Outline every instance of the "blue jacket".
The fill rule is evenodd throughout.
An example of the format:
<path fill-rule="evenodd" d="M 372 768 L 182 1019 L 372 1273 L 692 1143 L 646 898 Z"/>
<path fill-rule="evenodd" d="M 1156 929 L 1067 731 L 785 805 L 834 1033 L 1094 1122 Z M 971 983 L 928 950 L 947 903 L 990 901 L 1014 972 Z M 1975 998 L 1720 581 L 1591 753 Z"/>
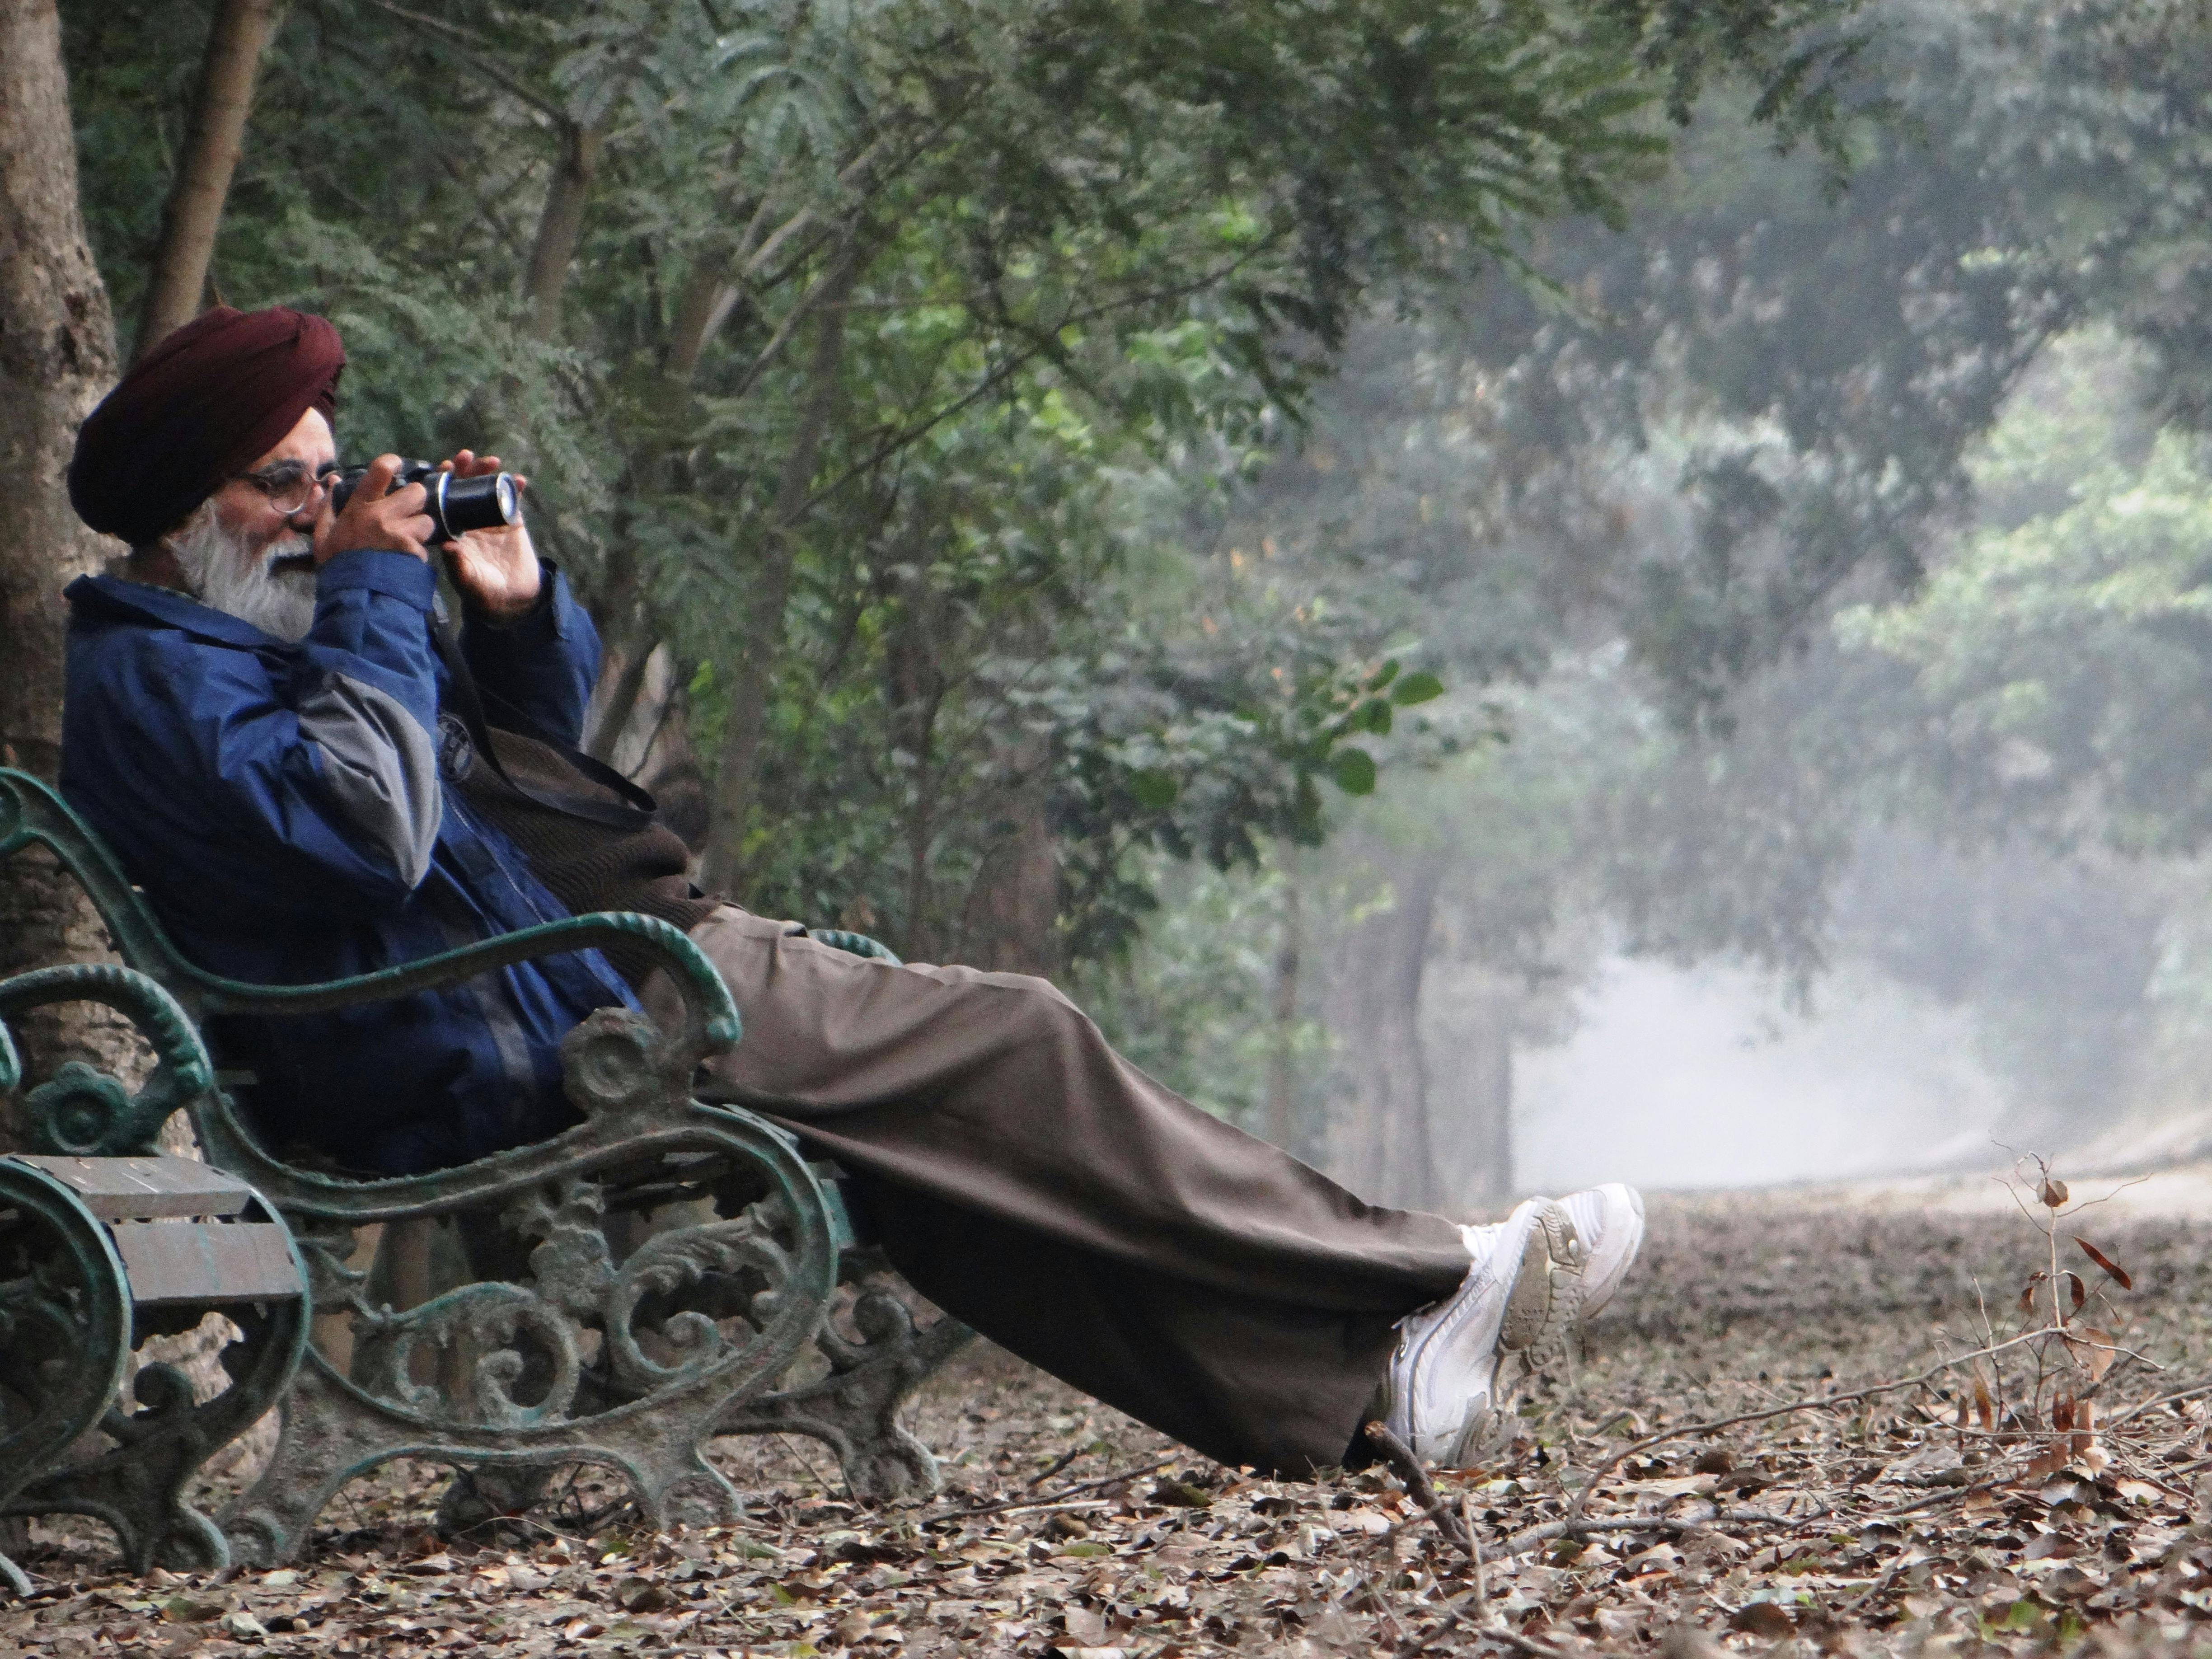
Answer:
<path fill-rule="evenodd" d="M 363 550 L 339 554 L 322 568 L 313 629 L 295 646 L 172 591 L 100 575 L 72 582 L 61 788 L 109 843 L 189 957 L 215 973 L 260 983 L 303 983 L 366 973 L 566 915 L 507 838 L 442 783 L 438 715 L 446 676 L 430 641 L 436 580 L 429 565 L 404 554 Z M 633 1002 L 623 981 L 596 951 L 516 965 L 454 988 L 307 1017 L 211 1021 L 218 1061 L 259 1079 L 247 1097 L 274 1151 L 305 1142 L 351 1168 L 394 1175 L 446 1166 L 556 1133 L 574 1118 L 560 1090 L 557 1042 L 592 1007 Z M 599 654 L 596 631 L 550 567 L 544 599 L 510 629 L 466 623 L 461 651 L 483 689 L 549 739 L 575 744 Z"/>

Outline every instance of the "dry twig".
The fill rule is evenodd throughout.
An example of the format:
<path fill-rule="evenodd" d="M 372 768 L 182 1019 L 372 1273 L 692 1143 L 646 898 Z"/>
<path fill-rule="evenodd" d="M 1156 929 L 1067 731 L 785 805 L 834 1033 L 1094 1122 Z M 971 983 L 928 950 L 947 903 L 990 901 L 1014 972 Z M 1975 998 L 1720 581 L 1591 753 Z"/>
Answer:
<path fill-rule="evenodd" d="M 1443 1535 L 1472 1559 L 1479 1559 L 1479 1549 L 1470 1529 L 1462 1528 L 1459 1520 L 1444 1504 L 1413 1450 L 1382 1421 L 1369 1421 L 1363 1432 L 1406 1486 L 1407 1492 L 1436 1524 Z"/>
<path fill-rule="evenodd" d="M 1180 1459 L 1170 1457 L 1066 1488 L 1058 1492 L 1033 1498 L 1001 1501 L 921 1517 L 915 1524 L 923 1526 L 972 1516 L 1055 1505 L 1079 1494 L 1119 1484 L 1165 1468 Z"/>

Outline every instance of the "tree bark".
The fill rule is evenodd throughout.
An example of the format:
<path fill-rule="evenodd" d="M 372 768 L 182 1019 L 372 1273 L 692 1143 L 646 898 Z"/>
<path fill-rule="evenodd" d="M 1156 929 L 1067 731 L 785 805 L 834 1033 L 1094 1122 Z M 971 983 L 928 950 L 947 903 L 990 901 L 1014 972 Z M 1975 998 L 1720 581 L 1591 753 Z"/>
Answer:
<path fill-rule="evenodd" d="M 635 714 L 652 652 L 659 642 L 644 592 L 644 572 L 627 527 L 627 514 L 617 514 L 617 533 L 593 609 L 616 678 L 589 719 L 585 749 L 597 758 L 610 761 Z M 686 277 L 665 349 L 659 378 L 659 410 L 672 425 L 687 407 L 690 392 L 706 348 L 730 314 L 736 290 L 728 283 L 728 255 L 702 254 Z M 665 430 L 643 431 L 628 466 L 629 488 L 673 489 L 678 470 Z"/>
<path fill-rule="evenodd" d="M 78 522 L 68 503 L 64 477 L 78 425 L 115 375 L 116 348 L 107 297 L 84 234 L 58 15 L 53 0 L 0 0 L 0 761 L 52 779 L 58 772 L 65 610 L 60 590 L 71 577 L 97 569 L 112 546 Z M 0 866 L 0 977 L 31 966 L 94 958 L 106 951 L 105 931 L 79 889 L 49 860 L 25 855 Z M 35 1071 L 73 1057 L 108 1064 L 125 1048 L 114 1021 L 74 1004 L 27 1018 L 15 1027 Z"/>
<path fill-rule="evenodd" d="M 681 291 L 663 360 L 661 380 L 664 394 L 672 400 L 687 395 L 706 349 L 733 310 L 738 293 L 730 280 L 730 258 L 726 253 L 702 255 L 694 264 Z"/>
<path fill-rule="evenodd" d="M 846 300 L 858 277 L 863 259 L 859 238 L 848 240 L 823 278 L 804 402 L 778 477 L 744 623 L 740 653 L 727 694 L 729 701 L 714 788 L 714 825 L 702 868 L 703 885 L 738 896 L 743 879 L 743 844 L 754 806 L 769 698 L 782 639 L 797 548 L 797 533 L 842 389 Z"/>
<path fill-rule="evenodd" d="M 134 343 L 133 361 L 198 313 L 227 197 L 240 155 L 260 59 L 281 19 L 284 0 L 222 0 L 210 29 L 188 125 L 186 141 L 164 210 L 161 233 Z"/>
<path fill-rule="evenodd" d="M 957 960 L 990 970 L 1053 977 L 1061 966 L 1057 926 L 1061 907 L 1060 866 L 1048 815 L 1048 744 L 1042 736 L 1026 733 L 1015 745 L 1005 770 L 1009 781 L 1003 809 L 1005 827 L 990 842 L 966 906 Z"/>

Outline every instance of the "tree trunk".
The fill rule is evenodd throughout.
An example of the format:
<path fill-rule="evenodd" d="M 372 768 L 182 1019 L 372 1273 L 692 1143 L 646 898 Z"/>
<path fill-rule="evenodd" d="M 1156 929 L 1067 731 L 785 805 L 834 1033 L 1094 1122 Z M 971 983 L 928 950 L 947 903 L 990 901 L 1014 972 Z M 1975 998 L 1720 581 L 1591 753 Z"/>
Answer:
<path fill-rule="evenodd" d="M 671 652 L 662 644 L 648 641 L 642 650 L 634 652 L 611 679 L 603 670 L 592 708 L 587 708 L 586 728 L 604 737 L 604 746 L 588 748 L 593 756 L 635 779 L 649 763 L 657 732 L 672 706 L 672 700 L 681 690 Z"/>
<path fill-rule="evenodd" d="M 1438 1202 L 1425 1066 L 1419 1027 L 1420 1000 L 1441 867 L 1432 860 L 1406 860 L 1389 871 L 1393 902 L 1348 931 L 1341 948 L 1330 1024 L 1341 1040 L 1352 1092 L 1350 1109 L 1334 1127 L 1335 1164 L 1345 1182 L 1370 1201 L 1427 1209 Z"/>
<path fill-rule="evenodd" d="M 1436 1059 L 1431 1104 L 1443 1200 L 1449 1206 L 1496 1204 L 1515 1191 L 1513 1132 L 1514 1049 L 1523 993 L 1515 978 L 1473 961 L 1431 969 L 1426 1012 L 1426 1051 Z"/>
<path fill-rule="evenodd" d="M 596 175 L 605 127 L 570 123 L 564 125 L 562 149 L 548 190 L 523 282 L 523 295 L 529 307 L 529 331 L 538 340 L 550 340 L 557 333 L 566 281 L 583 229 L 586 200 Z"/>
<path fill-rule="evenodd" d="M 1515 1190 L 1515 1152 L 1512 1117 L 1515 1090 L 1514 1051 L 1515 1024 L 1511 1002 L 1501 994 L 1487 1000 L 1479 1011 L 1480 1044 L 1469 1054 L 1466 1074 L 1468 1095 L 1462 1127 L 1468 1199 L 1493 1201 L 1510 1196 Z"/>
<path fill-rule="evenodd" d="M 0 0 L 0 760 L 52 779 L 58 769 L 65 609 L 59 591 L 71 577 L 97 569 L 112 546 L 82 526 L 69 507 L 64 477 L 77 427 L 115 375 L 115 340 L 107 298 L 84 234 L 58 18 L 53 0 Z M 50 860 L 21 856 L 0 868 L 0 977 L 31 966 L 94 958 L 106 951 L 105 932 L 81 892 Z M 115 1021 L 74 1004 L 24 1018 L 15 1029 L 38 1072 L 70 1057 L 110 1064 L 125 1048 Z"/>
<path fill-rule="evenodd" d="M 1297 850 L 1286 844 L 1281 852 L 1285 899 L 1281 933 L 1273 968 L 1270 1021 L 1270 1042 L 1265 1109 L 1265 1139 L 1283 1150 L 1296 1152 L 1296 1046 L 1304 939 L 1300 873 Z"/>
<path fill-rule="evenodd" d="M 212 24 L 188 124 L 186 140 L 164 211 L 161 233 L 134 344 L 134 361 L 198 313 L 227 196 L 240 157 L 259 61 L 283 15 L 283 0 L 222 0 Z"/>
<path fill-rule="evenodd" d="M 616 756 L 636 713 L 659 645 L 650 638 L 635 637 L 642 632 L 633 626 L 611 640 L 603 654 L 601 678 L 587 713 L 584 750 L 602 762 L 616 765 Z"/>
<path fill-rule="evenodd" d="M 778 478 L 743 624 L 740 655 L 729 684 L 724 739 L 717 759 L 714 797 L 714 826 L 703 865 L 703 884 L 711 890 L 741 896 L 744 842 L 752 814 L 769 695 L 781 649 L 797 549 L 797 534 L 842 388 L 846 300 L 858 277 L 863 258 L 859 237 L 848 240 L 823 276 L 804 402 Z"/>
<path fill-rule="evenodd" d="M 664 356 L 661 375 L 663 394 L 672 401 L 687 395 L 704 352 L 733 309 L 738 292 L 730 282 L 728 255 L 702 255 L 688 275 L 682 289 Z"/>
<path fill-rule="evenodd" d="M 614 541 L 592 610 L 605 645 L 605 663 L 615 674 L 587 719 L 586 752 L 609 761 L 632 720 L 657 640 L 657 627 L 646 599 L 644 574 L 624 514 L 617 513 Z M 702 253 L 686 278 L 665 347 L 657 401 L 659 413 L 671 426 L 678 425 L 688 410 L 690 389 L 705 350 L 730 313 L 736 291 L 728 282 L 728 255 Z M 628 468 L 628 488 L 657 490 L 679 488 L 676 456 L 665 430 L 649 429 L 641 433 Z"/>
<path fill-rule="evenodd" d="M 1006 771 L 1010 780 L 1004 807 L 1005 830 L 990 843 L 966 905 L 958 960 L 989 970 L 1053 977 L 1060 967 L 1057 924 L 1060 912 L 1060 870 L 1048 815 L 1048 744 L 1043 737 L 1027 733 L 1016 746 Z"/>

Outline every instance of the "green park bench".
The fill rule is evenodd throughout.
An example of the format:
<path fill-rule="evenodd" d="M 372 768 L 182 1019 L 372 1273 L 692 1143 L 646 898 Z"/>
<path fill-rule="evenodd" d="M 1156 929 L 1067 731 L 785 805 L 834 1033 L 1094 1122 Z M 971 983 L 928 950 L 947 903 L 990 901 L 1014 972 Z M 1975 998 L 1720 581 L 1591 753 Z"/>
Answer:
<path fill-rule="evenodd" d="M 926 1495 L 939 1485 L 935 1459 L 896 1419 L 911 1389 L 970 1334 L 949 1317 L 919 1328 L 880 1255 L 857 1240 L 835 1184 L 782 1130 L 742 1108 L 695 1097 L 700 1062 L 740 1041 L 741 1018 L 718 973 L 680 929 L 642 915 L 579 915 L 358 978 L 312 986 L 251 986 L 207 974 L 183 959 L 111 853 L 48 785 L 0 768 L 0 863 L 42 845 L 84 886 L 124 963 L 42 967 L 0 982 L 0 1099 L 14 1097 L 37 1157 L 0 1161 L 0 1352 L 19 1356 L 0 1368 L 0 1516 L 75 1510 L 108 1521 L 141 1570 L 158 1553 L 271 1565 L 296 1556 L 320 1511 L 347 1481 L 394 1457 L 422 1458 L 459 1469 L 445 1513 L 465 1519 L 521 1505 L 557 1467 L 595 1464 L 621 1476 L 648 1525 L 729 1521 L 738 1495 L 703 1453 L 714 1435 L 792 1431 L 827 1443 L 854 1497 L 877 1503 Z M 305 1014 L 442 987 L 541 955 L 619 943 L 653 951 L 682 995 L 684 1019 L 672 1032 L 629 1010 L 599 1010 L 562 1044 L 564 1086 L 584 1121 L 553 1139 L 422 1176 L 361 1180 L 303 1165 L 268 1147 L 210 1059 L 198 1023 L 214 1016 Z M 127 1018 L 153 1051 L 154 1068 L 137 1089 L 76 1061 L 27 1090 L 5 1024 L 34 1007 L 70 1001 L 99 1002 Z M 449 1236 L 479 1242 L 468 1281 L 398 1309 L 375 1295 L 363 1229 L 408 1223 L 449 1223 Z M 204 1404 L 167 1367 L 140 1377 L 135 1413 L 115 1403 L 127 1352 L 145 1334 L 189 1327 L 210 1309 L 228 1315 L 246 1335 L 222 1356 L 229 1387 Z M 185 1504 L 184 1486 L 206 1457 L 274 1402 L 280 1416 L 275 1448 L 261 1476 L 210 1525 Z M 127 1226 L 198 1224 L 186 1299 L 151 1300 L 114 1241 Z M 185 1112 L 206 1164 L 199 1182 L 161 1160 L 162 1183 L 192 1192 L 131 1208 L 148 1182 L 100 1174 L 102 1159 L 151 1159 L 163 1124 Z M 270 1246 L 280 1237 L 298 1262 L 306 1297 L 285 1299 Z M 94 1425 L 114 1443 L 104 1458 L 56 1460 Z M 230 1238 L 249 1210 L 276 1231 L 248 1251 Z M 824 930 L 825 943 L 889 957 L 873 940 Z M 15 1334 L 38 1331 L 39 1364 Z"/>

